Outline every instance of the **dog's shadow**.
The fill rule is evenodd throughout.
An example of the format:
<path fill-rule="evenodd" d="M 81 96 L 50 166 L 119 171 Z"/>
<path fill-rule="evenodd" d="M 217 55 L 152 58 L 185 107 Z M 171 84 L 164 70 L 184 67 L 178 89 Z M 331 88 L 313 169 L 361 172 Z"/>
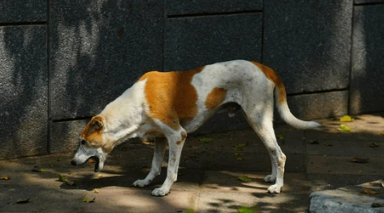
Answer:
<path fill-rule="evenodd" d="M 65 183 L 61 184 L 60 188 L 66 190 L 82 190 L 91 191 L 95 189 L 99 189 L 109 187 L 121 187 L 131 189 L 153 190 L 154 189 L 160 187 L 166 178 L 167 171 L 164 166 L 162 169 L 161 175 L 155 178 L 152 183 L 145 187 L 141 188 L 133 186 L 133 182 L 139 179 L 144 179 L 148 173 L 150 169 L 136 169 L 134 168 L 128 169 L 120 173 L 110 170 L 104 170 L 102 176 L 91 173 L 85 174 L 72 179 L 70 180 L 74 181 L 75 185 L 69 185 Z M 272 197 L 277 195 L 267 193 L 268 183 L 266 183 L 261 179 L 254 179 L 254 185 L 244 184 L 240 181 L 238 181 L 238 177 L 227 173 L 222 173 L 221 180 L 226 179 L 230 181 L 208 180 L 204 171 L 202 170 L 184 168 L 179 170 L 178 180 L 173 184 L 172 189 L 175 190 L 195 190 L 203 188 L 212 191 L 225 189 L 226 190 L 237 191 L 242 190 L 239 188 L 248 188 L 248 190 L 262 191 L 264 193 L 255 193 L 254 196 L 259 198 L 264 197 Z"/>

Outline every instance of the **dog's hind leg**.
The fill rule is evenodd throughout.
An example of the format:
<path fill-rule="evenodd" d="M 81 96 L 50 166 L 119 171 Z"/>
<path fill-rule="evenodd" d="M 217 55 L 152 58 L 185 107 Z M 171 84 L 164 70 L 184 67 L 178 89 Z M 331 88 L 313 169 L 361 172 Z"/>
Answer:
<path fill-rule="evenodd" d="M 260 138 L 264 144 L 268 151 L 270 156 L 272 167 L 272 173 L 264 178 L 265 182 L 274 182 L 276 183 L 268 188 L 268 192 L 273 193 L 280 193 L 281 189 L 283 185 L 284 172 L 286 157 L 277 143 L 273 127 L 272 118 L 273 120 L 273 113 L 270 105 L 267 104 L 257 109 L 250 110 L 246 112 L 246 117 L 248 121 L 254 130 Z"/>
<path fill-rule="evenodd" d="M 181 127 L 180 126 L 180 130 L 174 131 L 168 134 L 167 135 L 169 150 L 169 155 L 167 173 L 167 177 L 162 186 L 153 190 L 152 195 L 157 196 L 164 196 L 169 193 L 169 191 L 173 183 L 177 180 L 177 176 L 180 160 L 180 158 L 182 150 L 187 134 L 185 130 Z"/>
<path fill-rule="evenodd" d="M 145 179 L 141 180 L 142 179 L 136 180 L 133 184 L 134 186 L 143 187 L 149 185 L 156 176 L 160 175 L 161 170 L 161 166 L 166 148 L 167 143 L 167 139 L 163 137 L 156 137 L 155 140 L 154 156 L 153 157 L 151 169 L 149 173 L 146 177 Z"/>

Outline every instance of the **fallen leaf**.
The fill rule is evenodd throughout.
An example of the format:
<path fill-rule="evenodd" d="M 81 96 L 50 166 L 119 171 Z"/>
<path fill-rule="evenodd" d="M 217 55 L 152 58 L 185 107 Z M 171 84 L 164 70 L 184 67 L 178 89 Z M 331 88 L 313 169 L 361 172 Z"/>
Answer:
<path fill-rule="evenodd" d="M 278 140 L 283 141 L 284 140 L 284 136 L 282 135 L 278 135 Z"/>
<path fill-rule="evenodd" d="M 43 168 L 40 168 L 40 172 L 46 172 L 47 170 Z"/>
<path fill-rule="evenodd" d="M 342 122 L 350 122 L 354 120 L 353 118 L 347 115 L 346 115 L 340 118 L 341 123 Z"/>
<path fill-rule="evenodd" d="M 67 179 L 64 181 L 67 185 L 71 186 L 75 185 L 75 182 Z"/>
<path fill-rule="evenodd" d="M 370 143 L 369 145 L 371 148 L 375 148 L 379 147 L 379 144 L 372 142 L 374 143 Z"/>
<path fill-rule="evenodd" d="M 243 161 L 243 158 L 241 157 L 237 157 L 236 160 L 241 161 Z"/>
<path fill-rule="evenodd" d="M 384 202 L 373 202 L 371 206 L 371 207 L 376 208 L 380 207 L 384 207 Z"/>
<path fill-rule="evenodd" d="M 325 143 L 324 146 L 334 146 L 331 144 Z"/>
<path fill-rule="evenodd" d="M 233 146 L 233 147 L 237 148 L 241 148 L 246 146 L 248 144 L 244 143 L 240 143 Z"/>
<path fill-rule="evenodd" d="M 201 142 L 210 142 L 214 140 L 211 138 L 207 138 L 204 137 L 197 139 Z"/>
<path fill-rule="evenodd" d="M 377 192 L 372 190 L 367 189 L 363 189 L 363 193 L 368 194 L 377 194 Z"/>
<path fill-rule="evenodd" d="M 354 157 L 352 160 L 352 162 L 359 163 L 367 163 L 369 159 L 370 158 L 366 158 Z"/>
<path fill-rule="evenodd" d="M 29 202 L 30 198 L 26 199 L 17 199 L 17 202 L 15 203 L 20 204 L 24 204 Z"/>
<path fill-rule="evenodd" d="M 95 189 L 94 188 L 94 193 L 99 193 L 99 190 Z"/>
<path fill-rule="evenodd" d="M 50 167 L 53 167 L 53 164 L 49 164 Z"/>
<path fill-rule="evenodd" d="M 382 132 L 380 132 L 379 135 L 384 136 L 384 131 Z"/>
<path fill-rule="evenodd" d="M 240 153 L 234 153 L 235 156 L 240 156 L 242 154 Z"/>
<path fill-rule="evenodd" d="M 310 140 L 309 144 L 319 144 L 319 141 L 315 140 L 311 141 Z"/>
<path fill-rule="evenodd" d="M 346 132 L 350 132 L 351 131 L 351 127 L 346 126 L 348 125 L 343 124 L 341 125 L 340 125 L 338 129 L 341 131 Z"/>
<path fill-rule="evenodd" d="M 98 174 L 97 177 L 98 179 L 104 176 L 102 174 Z"/>
<path fill-rule="evenodd" d="M 192 209 L 186 209 L 186 213 L 194 213 L 194 210 Z"/>
<path fill-rule="evenodd" d="M 96 197 L 95 197 L 92 199 L 90 199 L 86 197 L 85 196 L 82 200 L 83 203 L 91 203 L 95 202 Z"/>
<path fill-rule="evenodd" d="M 0 180 L 10 180 L 10 176 L 3 176 L 5 177 L 1 177 Z"/>
<path fill-rule="evenodd" d="M 246 176 L 240 176 L 237 178 L 243 182 L 251 182 L 252 180 L 252 179 Z"/>
<path fill-rule="evenodd" d="M 96 163 L 96 161 L 92 158 L 91 158 L 87 161 L 90 163 Z"/>
<path fill-rule="evenodd" d="M 329 119 L 332 121 L 334 121 L 338 119 L 334 117 L 333 117 Z"/>
<path fill-rule="evenodd" d="M 62 157 L 60 157 L 56 160 L 58 161 L 62 161 Z"/>
<path fill-rule="evenodd" d="M 251 207 L 241 207 L 238 209 L 238 213 L 258 213 L 259 211 L 259 210 L 258 206 L 255 206 Z"/>
<path fill-rule="evenodd" d="M 58 177 L 59 181 L 64 182 L 66 182 L 67 178 L 59 174 L 58 173 Z"/>

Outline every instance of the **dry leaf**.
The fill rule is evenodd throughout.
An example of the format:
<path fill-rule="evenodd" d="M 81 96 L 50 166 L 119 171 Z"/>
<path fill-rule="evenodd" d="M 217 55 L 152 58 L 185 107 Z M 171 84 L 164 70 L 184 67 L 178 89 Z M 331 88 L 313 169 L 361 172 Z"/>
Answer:
<path fill-rule="evenodd" d="M 15 203 L 20 204 L 24 204 L 29 202 L 30 198 L 26 199 L 17 199 L 17 202 Z"/>
<path fill-rule="evenodd" d="M 354 119 L 347 115 L 346 115 L 340 118 L 341 123 L 342 122 L 350 122 L 354 120 Z"/>
<path fill-rule="evenodd" d="M 282 135 L 278 135 L 278 140 L 283 141 L 284 140 L 284 136 Z"/>
<path fill-rule="evenodd" d="M 237 178 L 243 182 L 251 182 L 252 180 L 252 179 L 246 176 L 240 176 Z"/>
<path fill-rule="evenodd" d="M 251 207 L 241 207 L 238 209 L 238 213 L 258 213 L 259 211 L 259 210 L 258 206 L 255 206 Z"/>
<path fill-rule="evenodd" d="M 92 158 L 91 158 L 87 161 L 90 163 L 96 163 L 96 161 Z"/>
<path fill-rule="evenodd" d="M 367 163 L 369 159 L 370 158 L 366 158 L 354 157 L 352 160 L 352 162 L 359 163 Z"/>
<path fill-rule="evenodd" d="M 5 177 L 1 177 L 0 180 L 10 180 L 10 176 L 3 176 Z"/>
<path fill-rule="evenodd" d="M 334 146 L 331 144 L 325 143 L 324 146 Z"/>
<path fill-rule="evenodd" d="M 95 197 L 92 199 L 90 199 L 86 197 L 85 196 L 82 200 L 83 204 L 84 202 L 87 203 L 91 203 L 95 202 L 96 197 Z"/>
<path fill-rule="evenodd" d="M 104 176 L 102 174 L 98 174 L 97 177 L 98 179 Z"/>
<path fill-rule="evenodd" d="M 377 192 L 372 190 L 367 189 L 363 189 L 363 193 L 368 194 L 377 194 Z"/>
<path fill-rule="evenodd" d="M 384 131 L 382 132 L 380 132 L 379 135 L 384 136 Z"/>
<path fill-rule="evenodd" d="M 99 190 L 95 189 L 94 188 L 94 193 L 99 193 Z"/>
<path fill-rule="evenodd" d="M 243 158 L 241 157 L 237 157 L 236 160 L 241 161 L 243 161 Z"/>
<path fill-rule="evenodd" d="M 240 143 L 235 145 L 232 147 L 238 148 L 242 148 L 246 146 L 248 144 L 244 143 Z"/>
<path fill-rule="evenodd" d="M 67 178 L 59 174 L 58 173 L 58 177 L 59 181 L 64 182 L 66 182 Z"/>
<path fill-rule="evenodd" d="M 315 140 L 311 141 L 310 140 L 309 144 L 319 144 L 319 141 Z"/>
<path fill-rule="evenodd" d="M 370 143 L 369 145 L 371 148 L 375 148 L 379 147 L 379 144 L 372 142 L 374 143 Z"/>
<path fill-rule="evenodd" d="M 198 139 L 200 142 L 210 142 L 214 140 L 211 138 L 206 138 L 203 137 Z"/>
<path fill-rule="evenodd" d="M 75 185 L 75 182 L 67 179 L 64 181 L 67 185 L 71 186 Z"/>
<path fill-rule="evenodd" d="M 346 126 L 348 125 L 343 124 L 341 125 L 340 125 L 338 129 L 341 131 L 346 132 L 350 132 L 351 131 L 351 127 Z"/>

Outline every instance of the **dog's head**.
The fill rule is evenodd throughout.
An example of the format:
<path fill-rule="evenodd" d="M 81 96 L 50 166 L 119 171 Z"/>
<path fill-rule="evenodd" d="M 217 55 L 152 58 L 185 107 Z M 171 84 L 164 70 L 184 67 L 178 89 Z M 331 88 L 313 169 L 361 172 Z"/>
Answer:
<path fill-rule="evenodd" d="M 80 165 L 85 163 L 91 158 L 96 158 L 95 172 L 101 171 L 103 169 L 104 163 L 108 154 L 109 154 L 113 147 L 111 142 L 107 138 L 105 134 L 106 129 L 104 123 L 103 117 L 99 116 L 94 116 L 84 129 L 81 134 L 80 139 L 80 144 L 78 149 L 74 157 L 71 162 L 72 165 Z"/>

